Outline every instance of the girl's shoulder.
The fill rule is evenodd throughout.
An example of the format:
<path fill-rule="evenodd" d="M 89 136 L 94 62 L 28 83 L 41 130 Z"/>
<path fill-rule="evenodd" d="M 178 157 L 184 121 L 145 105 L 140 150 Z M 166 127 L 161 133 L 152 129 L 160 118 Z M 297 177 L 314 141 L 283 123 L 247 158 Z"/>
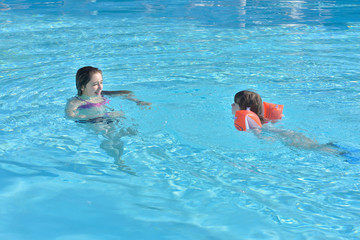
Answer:
<path fill-rule="evenodd" d="M 74 106 L 83 104 L 83 101 L 81 100 L 76 96 L 73 97 L 67 100 L 67 104 L 70 105 Z"/>

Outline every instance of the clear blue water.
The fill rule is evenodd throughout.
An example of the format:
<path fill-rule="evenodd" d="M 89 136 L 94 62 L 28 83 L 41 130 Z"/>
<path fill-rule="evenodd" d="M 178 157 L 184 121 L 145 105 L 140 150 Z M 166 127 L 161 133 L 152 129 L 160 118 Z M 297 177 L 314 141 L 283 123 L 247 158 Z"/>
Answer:
<path fill-rule="evenodd" d="M 238 132 L 233 126 L 231 107 L 233 96 L 239 90 L 252 89 L 260 93 L 265 101 L 285 104 L 285 117 L 273 127 L 297 131 L 322 143 L 335 142 L 341 145 L 359 149 L 360 90 L 359 75 L 360 1 L 293 1 L 289 0 L 257 1 L 195 1 L 187 0 L 165 1 L 84 1 L 17 1 L 1 0 L 0 5 L 0 109 L 0 239 L 227 239 L 360 239 L 360 163 L 351 163 L 341 156 L 290 147 L 280 140 L 259 139 L 251 133 Z M 104 147 L 106 135 L 99 133 L 96 127 L 67 120 L 64 116 L 65 101 L 75 95 L 75 72 L 86 64 L 103 69 L 105 90 L 131 89 L 139 98 L 153 103 L 151 110 L 142 109 L 119 97 L 110 98 L 112 107 L 125 112 L 126 118 L 113 130 L 119 135 L 117 145 L 123 162 L 116 161 Z M 138 131 L 135 135 L 120 134 L 128 128 Z"/>

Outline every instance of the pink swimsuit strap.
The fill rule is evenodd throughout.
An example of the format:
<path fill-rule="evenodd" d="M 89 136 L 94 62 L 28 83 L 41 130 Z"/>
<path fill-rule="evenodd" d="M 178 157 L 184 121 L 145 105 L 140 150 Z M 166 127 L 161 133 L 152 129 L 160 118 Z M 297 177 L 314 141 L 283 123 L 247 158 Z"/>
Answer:
<path fill-rule="evenodd" d="M 105 98 L 103 98 L 103 101 L 98 103 L 92 103 L 82 99 L 78 97 L 76 98 L 78 99 L 85 102 L 85 104 L 79 106 L 78 109 L 87 109 L 95 107 L 99 107 L 109 103 L 109 100 Z"/>

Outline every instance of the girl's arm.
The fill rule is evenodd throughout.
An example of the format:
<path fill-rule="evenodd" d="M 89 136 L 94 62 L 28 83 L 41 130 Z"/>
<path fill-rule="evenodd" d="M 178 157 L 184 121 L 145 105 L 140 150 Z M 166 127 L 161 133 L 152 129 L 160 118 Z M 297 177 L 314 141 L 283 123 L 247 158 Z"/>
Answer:
<path fill-rule="evenodd" d="M 65 111 L 66 112 L 66 116 L 70 119 L 81 119 L 88 118 L 84 115 L 79 115 L 77 110 L 79 106 L 78 100 L 72 99 L 67 102 L 67 103 Z"/>
<path fill-rule="evenodd" d="M 124 98 L 126 99 L 134 102 L 138 105 L 144 106 L 146 105 L 148 106 L 152 104 L 148 102 L 142 101 L 138 99 L 134 96 L 132 91 L 124 90 L 121 90 L 117 91 L 102 91 L 102 95 L 122 96 L 126 97 Z"/>
<path fill-rule="evenodd" d="M 138 99 L 133 95 L 127 95 L 125 98 L 136 103 L 137 105 L 144 106 L 151 106 L 149 105 L 153 104 L 148 102 L 142 101 Z"/>
<path fill-rule="evenodd" d="M 104 95 L 110 95 L 119 96 L 132 94 L 132 91 L 124 90 L 120 90 L 118 91 L 102 91 L 101 94 Z"/>

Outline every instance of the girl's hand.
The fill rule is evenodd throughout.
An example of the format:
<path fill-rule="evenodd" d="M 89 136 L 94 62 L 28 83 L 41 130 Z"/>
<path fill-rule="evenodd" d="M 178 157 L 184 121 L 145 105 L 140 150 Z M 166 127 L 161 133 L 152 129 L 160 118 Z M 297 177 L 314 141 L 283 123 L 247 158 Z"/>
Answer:
<path fill-rule="evenodd" d="M 149 106 L 148 109 L 151 109 L 150 105 L 151 107 L 152 103 L 147 102 L 143 101 L 138 101 L 140 100 L 136 101 L 136 103 L 139 107 L 140 106 L 147 108 L 145 107 Z"/>
<path fill-rule="evenodd" d="M 136 104 L 140 106 L 149 106 L 153 104 L 148 102 L 142 101 L 136 101 Z"/>

